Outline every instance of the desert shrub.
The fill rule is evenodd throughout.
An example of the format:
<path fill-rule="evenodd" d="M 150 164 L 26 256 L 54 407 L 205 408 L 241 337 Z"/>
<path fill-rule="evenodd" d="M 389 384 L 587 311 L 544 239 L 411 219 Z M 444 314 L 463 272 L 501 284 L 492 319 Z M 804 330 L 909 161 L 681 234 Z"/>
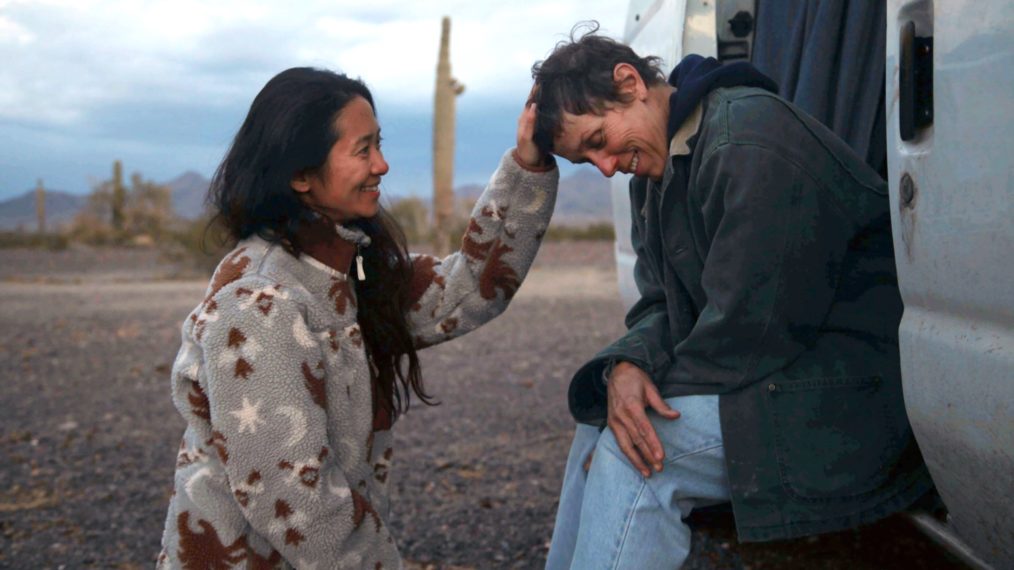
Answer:
<path fill-rule="evenodd" d="M 416 246 L 430 246 L 434 238 L 434 230 L 429 208 L 423 200 L 417 197 L 396 198 L 387 208 L 400 225 L 404 231 L 408 242 Z M 457 247 L 468 225 L 470 213 L 477 199 L 470 197 L 458 197 L 455 203 L 454 218 L 450 226 L 451 247 Z"/>
<path fill-rule="evenodd" d="M 84 207 L 78 213 L 73 220 L 69 229 L 69 236 L 74 241 L 95 245 L 108 245 L 117 241 L 117 232 L 113 230 L 112 219 L 112 184 L 102 183 L 95 187 L 93 191 L 88 197 Z"/>
<path fill-rule="evenodd" d="M 611 241 L 615 240 L 615 231 L 613 225 L 607 222 L 591 223 L 584 226 L 566 226 L 550 225 L 545 236 L 546 241 Z"/>
<path fill-rule="evenodd" d="M 71 239 L 94 245 L 118 244 L 143 246 L 161 243 L 175 222 L 170 190 L 166 187 L 144 179 L 138 172 L 131 175 L 131 186 L 127 190 L 118 180 L 116 173 L 112 179 L 101 182 L 94 188 L 85 205 L 72 222 L 69 233 Z"/>
<path fill-rule="evenodd" d="M 416 197 L 408 197 L 395 199 L 387 208 L 388 212 L 395 218 L 404 231 L 408 242 L 415 244 L 428 242 L 431 238 L 432 230 L 429 220 L 429 212 L 427 207 L 421 199 Z"/>
<path fill-rule="evenodd" d="M 69 244 L 69 240 L 67 236 L 59 233 L 47 233 L 0 231 L 0 249 L 7 248 L 33 248 L 53 250 L 62 250 L 67 248 Z"/>
<path fill-rule="evenodd" d="M 218 220 L 213 220 L 207 215 L 194 220 L 178 220 L 168 233 L 167 239 L 163 240 L 165 253 L 171 260 L 182 261 L 203 272 L 210 273 L 224 256 L 232 247 L 224 227 Z"/>
<path fill-rule="evenodd" d="M 131 186 L 127 194 L 127 199 L 124 209 L 124 232 L 136 242 L 136 236 L 149 236 L 149 240 L 142 241 L 159 242 L 169 230 L 175 218 L 171 200 L 171 192 L 168 187 L 157 184 L 150 180 L 144 180 L 139 173 L 134 173 L 131 178 Z"/>

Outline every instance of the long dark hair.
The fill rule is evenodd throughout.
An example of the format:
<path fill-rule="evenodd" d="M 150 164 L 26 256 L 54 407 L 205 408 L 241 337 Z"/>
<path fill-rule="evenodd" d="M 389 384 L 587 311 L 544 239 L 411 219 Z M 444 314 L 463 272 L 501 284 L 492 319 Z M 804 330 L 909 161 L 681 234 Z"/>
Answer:
<path fill-rule="evenodd" d="M 271 79 L 257 95 L 226 156 L 213 176 L 207 200 L 231 239 L 236 242 L 253 235 L 281 245 L 296 257 L 301 254 L 297 232 L 303 224 L 312 223 L 314 212 L 300 200 L 289 184 L 296 172 L 318 172 L 341 133 L 336 131 L 336 119 L 343 108 L 356 97 L 363 97 L 376 111 L 372 95 L 363 82 L 332 71 L 304 67 L 285 70 Z M 372 244 L 362 250 L 366 274 L 374 276 L 365 281 L 352 280 L 358 301 L 357 315 L 371 366 L 374 413 L 382 410 L 396 416 L 409 408 L 411 390 L 426 404 L 434 403 L 423 387 L 419 362 L 406 317 L 411 303 L 409 291 L 413 273 L 404 233 L 391 215 L 382 208 L 375 217 L 346 222 L 360 228 L 371 238 Z"/>

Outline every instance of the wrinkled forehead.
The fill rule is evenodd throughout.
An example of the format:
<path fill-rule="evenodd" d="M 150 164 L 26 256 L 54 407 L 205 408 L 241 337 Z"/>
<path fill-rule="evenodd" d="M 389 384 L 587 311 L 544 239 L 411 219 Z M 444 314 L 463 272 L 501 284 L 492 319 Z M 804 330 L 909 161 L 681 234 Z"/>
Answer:
<path fill-rule="evenodd" d="M 554 153 L 573 161 L 574 157 L 579 157 L 590 137 L 601 128 L 605 114 L 587 113 L 578 115 L 565 111 L 561 114 L 557 132 L 554 137 Z"/>

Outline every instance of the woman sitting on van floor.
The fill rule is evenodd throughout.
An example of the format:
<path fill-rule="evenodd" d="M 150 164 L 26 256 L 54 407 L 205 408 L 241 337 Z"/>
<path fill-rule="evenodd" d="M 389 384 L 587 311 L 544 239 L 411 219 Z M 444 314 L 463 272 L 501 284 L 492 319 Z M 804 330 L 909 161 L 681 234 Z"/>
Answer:
<path fill-rule="evenodd" d="M 406 253 L 403 232 L 378 203 L 380 178 L 388 172 L 372 97 L 364 83 L 329 71 L 297 67 L 278 74 L 258 94 L 228 153 L 213 178 L 209 200 L 237 246 L 219 264 L 204 299 L 182 324 L 182 347 L 172 369 L 173 402 L 188 424 L 177 457 L 174 492 L 169 507 L 158 567 L 225 568 L 244 562 L 246 567 L 351 568 L 400 568 L 400 556 L 387 524 L 389 508 L 388 475 L 392 459 L 392 423 L 409 405 L 410 391 L 426 404 L 432 401 L 422 383 L 416 350 L 467 333 L 503 311 L 527 272 L 552 213 L 559 174 L 551 158 L 540 154 L 531 139 L 536 109 L 529 105 L 520 116 L 516 149 L 506 154 L 474 209 L 460 251 L 443 259 Z"/>

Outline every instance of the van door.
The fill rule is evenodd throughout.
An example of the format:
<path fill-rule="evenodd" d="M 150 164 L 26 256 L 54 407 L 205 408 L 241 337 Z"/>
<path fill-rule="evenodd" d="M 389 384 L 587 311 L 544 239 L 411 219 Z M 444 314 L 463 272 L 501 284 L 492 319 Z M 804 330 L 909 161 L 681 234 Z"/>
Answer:
<path fill-rule="evenodd" d="M 949 511 L 951 526 L 979 555 L 999 568 L 1014 568 L 1014 181 L 1014 4 L 1008 0 L 890 0 L 887 15 L 887 84 L 888 166 L 896 258 L 905 311 L 900 331 L 903 382 L 906 406 L 916 436 L 940 494 Z"/>

